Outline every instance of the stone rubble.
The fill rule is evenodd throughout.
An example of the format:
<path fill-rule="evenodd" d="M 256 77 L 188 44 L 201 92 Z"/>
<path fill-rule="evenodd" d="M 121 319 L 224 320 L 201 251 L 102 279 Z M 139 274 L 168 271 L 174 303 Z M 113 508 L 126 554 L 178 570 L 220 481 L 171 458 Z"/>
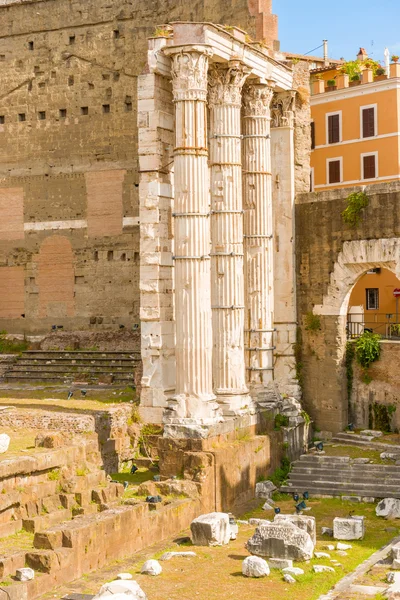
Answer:
<path fill-rule="evenodd" d="M 335 572 L 335 569 L 332 567 L 321 565 L 314 565 L 313 567 L 313 571 L 316 573 L 331 572 Z"/>
<path fill-rule="evenodd" d="M 132 580 L 133 578 L 132 574 L 128 573 L 121 573 L 117 575 L 117 580 Z"/>
<path fill-rule="evenodd" d="M 267 561 L 257 556 L 249 556 L 244 559 L 242 566 L 242 574 L 247 577 L 255 577 L 257 578 L 267 576 L 270 574 L 270 570 Z"/>
<path fill-rule="evenodd" d="M 277 489 L 275 485 L 270 481 L 264 481 L 256 483 L 255 495 L 257 499 L 258 498 L 269 500 L 272 493 Z"/>
<path fill-rule="evenodd" d="M 333 537 L 333 529 L 331 528 L 326 527 L 322 527 L 321 531 L 322 533 L 322 535 L 328 535 L 329 537 Z"/>
<path fill-rule="evenodd" d="M 195 557 L 197 556 L 195 552 L 190 551 L 184 552 L 178 552 L 170 551 L 172 552 L 167 552 L 163 554 L 160 558 L 161 561 L 166 561 L 170 560 L 175 557 Z"/>
<path fill-rule="evenodd" d="M 296 580 L 291 575 L 286 573 L 283 578 L 285 582 L 291 584 L 296 583 Z"/>
<path fill-rule="evenodd" d="M 400 499 L 392 498 L 386 498 L 381 500 L 376 507 L 376 515 L 382 517 L 386 519 L 395 519 L 400 518 Z"/>
<path fill-rule="evenodd" d="M 26 567 L 25 568 L 21 568 L 16 570 L 16 578 L 17 580 L 22 582 L 29 581 L 34 579 L 35 573 L 33 569 Z"/>
<path fill-rule="evenodd" d="M 380 458 L 383 460 L 392 460 L 396 461 L 400 459 L 400 455 L 399 453 L 383 452 L 380 454 Z"/>
<path fill-rule="evenodd" d="M 380 437 L 383 435 L 382 431 L 376 430 L 370 430 L 366 429 L 368 430 L 362 430 L 360 433 L 361 436 Z"/>
<path fill-rule="evenodd" d="M 279 514 L 274 516 L 274 522 L 278 523 L 286 520 L 291 522 L 299 528 L 308 532 L 313 542 L 314 546 L 316 545 L 316 522 L 315 517 L 309 516 L 299 515 Z"/>
<path fill-rule="evenodd" d="M 337 555 L 342 556 L 348 556 L 348 552 L 342 550 L 338 550 L 337 553 Z"/>
<path fill-rule="evenodd" d="M 263 506 L 263 510 L 267 511 L 270 510 L 274 510 L 274 507 L 270 505 L 267 501 Z"/>
<path fill-rule="evenodd" d="M 289 559 L 271 558 L 269 558 L 268 561 L 269 567 L 272 569 L 280 569 L 289 568 L 293 567 L 293 561 Z"/>
<path fill-rule="evenodd" d="M 288 574 L 295 576 L 303 575 L 304 574 L 304 570 L 298 567 L 288 567 L 288 568 L 281 569 L 283 573 Z"/>
<path fill-rule="evenodd" d="M 226 513 L 216 512 L 212 513 L 201 515 L 192 521 L 190 527 L 192 535 L 192 541 L 194 546 L 212 546 L 228 544 L 231 538 L 231 529 L 229 521 L 229 515 Z"/>
<path fill-rule="evenodd" d="M 326 550 L 331 551 L 335 550 L 335 546 L 332 544 L 327 544 L 325 547 Z"/>
<path fill-rule="evenodd" d="M 0 434 L 0 454 L 5 453 L 8 449 L 10 444 L 11 438 L 7 434 L 3 433 L 4 434 Z"/>
<path fill-rule="evenodd" d="M 143 574 L 147 574 L 152 576 L 156 576 L 161 574 L 162 570 L 162 568 L 160 564 L 157 560 L 151 559 L 145 562 L 142 567 L 141 572 Z"/>
<path fill-rule="evenodd" d="M 315 558 L 319 559 L 326 558 L 331 559 L 330 554 L 323 552 L 315 552 L 314 555 Z"/>
<path fill-rule="evenodd" d="M 101 587 L 99 593 L 94 596 L 93 600 L 148 600 L 146 595 L 136 581 L 128 581 L 116 580 L 105 584 Z"/>
<path fill-rule="evenodd" d="M 250 518 L 248 522 L 249 525 L 255 526 L 259 526 L 259 525 L 271 523 L 271 521 L 266 519 L 252 518 Z"/>
<path fill-rule="evenodd" d="M 341 551 L 346 550 L 352 549 L 352 545 L 343 543 L 342 542 L 338 542 L 336 545 L 336 549 Z"/>
<path fill-rule="evenodd" d="M 297 561 L 305 561 L 312 558 L 314 549 L 314 544 L 308 532 L 301 529 L 288 520 L 281 520 L 283 521 L 263 524 L 258 526 L 252 538 L 249 539 L 246 546 L 250 553 L 259 556 L 278 558 L 285 558 Z"/>
<path fill-rule="evenodd" d="M 354 516 L 347 518 L 335 517 L 333 521 L 333 535 L 335 539 L 344 540 L 354 540 L 363 539 L 365 532 L 365 518 L 361 516 Z"/>

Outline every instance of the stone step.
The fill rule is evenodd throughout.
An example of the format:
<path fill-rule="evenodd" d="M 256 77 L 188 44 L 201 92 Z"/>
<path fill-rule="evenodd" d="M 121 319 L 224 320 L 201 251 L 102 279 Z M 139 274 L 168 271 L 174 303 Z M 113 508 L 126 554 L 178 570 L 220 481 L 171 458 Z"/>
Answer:
<path fill-rule="evenodd" d="M 106 365 L 102 366 L 90 365 L 79 365 L 71 364 L 67 365 L 49 364 L 28 368 L 18 362 L 12 369 L 12 373 L 22 372 L 47 373 L 59 373 L 74 374 L 78 372 L 86 372 L 103 374 L 122 373 L 129 373 L 132 369 L 132 365 L 120 366 Z"/>
<path fill-rule="evenodd" d="M 334 486 L 308 486 L 306 487 L 287 484 L 280 487 L 280 492 L 289 494 L 296 493 L 302 494 L 306 490 L 308 491 L 311 497 L 332 497 L 355 496 L 366 497 L 378 499 L 385 498 L 400 498 L 400 491 L 396 492 L 392 492 L 386 491 L 383 495 L 382 492 L 376 493 L 376 489 L 372 488 L 363 490 L 362 492 L 350 489 L 338 491 Z"/>
<path fill-rule="evenodd" d="M 0 557 L 0 580 L 4 580 L 6 578 L 10 575 L 15 575 L 16 569 L 23 568 L 25 565 L 25 561 L 26 551 L 18 551 L 13 553 L 5 555 Z"/>
<path fill-rule="evenodd" d="M 386 469 L 385 468 L 379 469 L 380 465 L 374 465 L 379 468 L 366 469 L 360 467 L 368 467 L 370 465 L 360 465 L 352 467 L 344 467 L 340 469 L 327 466 L 318 466 L 314 467 L 310 466 L 305 467 L 296 465 L 292 468 L 292 472 L 305 475 L 314 474 L 331 474 L 335 476 L 345 475 L 346 476 L 376 477 L 377 476 L 385 478 L 389 478 L 400 479 L 400 471 L 399 467 L 395 467 Z"/>
<path fill-rule="evenodd" d="M 379 486 L 394 486 L 400 488 L 400 479 L 383 478 L 369 477 L 362 478 L 361 476 L 357 477 L 347 477 L 339 475 L 335 476 L 327 474 L 309 474 L 307 475 L 295 473 L 290 475 L 290 481 L 303 482 L 306 484 L 311 484 L 318 481 L 326 481 L 332 483 L 332 485 L 340 485 L 361 484 L 365 483 L 372 484 Z"/>
<path fill-rule="evenodd" d="M 386 451 L 395 453 L 400 452 L 400 445 L 386 444 L 378 438 L 375 438 L 374 441 L 370 441 L 357 434 L 340 433 L 335 435 L 335 437 L 330 441 L 334 444 L 343 444 L 366 448 L 367 449 L 374 450 L 374 449 L 379 451 L 382 447 Z"/>
<path fill-rule="evenodd" d="M 23 519 L 22 522 L 23 527 L 26 531 L 35 533 L 36 532 L 45 530 L 53 526 L 68 520 L 72 518 L 72 514 L 71 510 L 63 508 L 55 512 L 34 517 L 30 519 Z"/>
<path fill-rule="evenodd" d="M 315 485 L 324 484 L 335 486 L 339 489 L 347 488 L 362 489 L 367 486 L 376 488 L 378 490 L 399 491 L 400 494 L 400 486 L 397 484 L 386 483 L 376 479 L 370 479 L 342 481 L 337 481 L 329 479 L 318 478 L 311 476 L 307 478 L 303 478 L 291 475 L 289 481 L 294 485 L 308 486 Z"/>
<path fill-rule="evenodd" d="M 16 520 L 7 522 L 9 523 L 0 524 L 0 538 L 7 537 L 13 535 L 22 529 L 23 524 L 21 519 Z"/>
<path fill-rule="evenodd" d="M 129 366 L 137 363 L 139 359 L 133 359 L 129 358 L 121 359 L 107 359 L 109 358 L 95 359 L 73 358 L 72 359 L 58 358 L 49 358 L 33 359 L 21 358 L 17 361 L 19 366 L 24 365 L 24 366 L 35 367 L 49 364 L 57 366 L 69 365 L 73 364 L 80 365 L 86 365 L 90 366 L 95 365 L 101 366 L 105 365 L 120 366 Z"/>
<path fill-rule="evenodd" d="M 8 372 L 4 377 L 4 381 L 19 380 L 38 382 L 44 381 L 49 382 L 60 382 L 60 379 L 63 379 L 61 374 L 57 376 L 53 373 L 45 373 L 41 372 L 40 374 L 29 374 L 17 372 Z M 121 374 L 115 374 L 114 379 L 114 383 L 122 382 L 126 382 L 131 383 L 134 379 L 134 374 L 133 372 L 130 374 L 123 375 Z M 96 377 L 92 376 L 89 373 L 89 377 L 85 377 L 85 381 L 97 381 L 100 374 L 96 374 Z M 73 374 L 68 374 L 65 378 L 69 381 L 73 381 Z M 104 373 L 104 375 L 109 376 L 111 373 Z"/>

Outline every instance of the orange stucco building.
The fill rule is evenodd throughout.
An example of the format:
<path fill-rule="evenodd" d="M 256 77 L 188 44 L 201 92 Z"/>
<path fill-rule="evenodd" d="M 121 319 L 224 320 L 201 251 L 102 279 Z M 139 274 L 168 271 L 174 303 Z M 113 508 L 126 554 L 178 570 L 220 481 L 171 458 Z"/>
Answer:
<path fill-rule="evenodd" d="M 349 77 L 332 68 L 321 69 L 313 72 L 311 104 L 312 128 L 312 145 L 310 187 L 312 191 L 320 191 L 357 185 L 367 185 L 372 183 L 394 181 L 400 178 L 400 64 L 395 63 L 390 65 L 390 76 L 384 75 L 374 77 L 372 69 L 366 68 L 362 71 L 360 80 L 350 82 Z"/>

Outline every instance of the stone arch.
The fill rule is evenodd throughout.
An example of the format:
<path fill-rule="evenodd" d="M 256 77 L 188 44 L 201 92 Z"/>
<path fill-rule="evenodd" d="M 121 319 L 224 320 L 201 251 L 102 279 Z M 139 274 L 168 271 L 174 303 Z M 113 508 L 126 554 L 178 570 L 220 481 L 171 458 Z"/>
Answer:
<path fill-rule="evenodd" d="M 38 269 L 38 273 L 37 282 L 39 290 L 39 317 L 46 317 L 61 318 L 74 316 L 75 312 L 74 291 L 74 259 L 73 250 L 70 241 L 65 237 L 57 235 L 53 235 L 45 239 L 41 245 L 37 259 Z"/>
<path fill-rule="evenodd" d="M 336 315 L 345 317 L 351 292 L 354 286 L 360 278 L 367 270 L 378 267 L 385 268 L 394 272 L 400 279 L 400 238 L 388 238 L 384 239 L 360 240 L 344 242 L 342 250 L 339 254 L 330 277 L 330 282 L 322 304 L 314 306 L 313 313 L 323 315 Z"/>

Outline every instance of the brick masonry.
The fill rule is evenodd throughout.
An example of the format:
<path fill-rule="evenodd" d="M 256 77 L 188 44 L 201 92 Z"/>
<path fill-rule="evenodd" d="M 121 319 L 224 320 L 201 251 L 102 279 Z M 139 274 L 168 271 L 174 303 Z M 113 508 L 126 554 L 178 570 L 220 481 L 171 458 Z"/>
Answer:
<path fill-rule="evenodd" d="M 0 274 L 7 297 L 0 300 L 0 329 L 18 333 L 45 333 L 54 324 L 62 324 L 66 330 L 101 330 L 139 324 L 139 218 L 137 128 L 137 76 L 142 73 L 147 61 L 147 40 L 154 32 L 157 25 L 174 20 L 209 21 L 242 26 L 251 36 L 277 38 L 277 25 L 269 0 L 203 1 L 187 4 L 169 1 L 131 4 L 123 0 L 110 3 L 94 1 L 69 3 L 64 0 L 20 1 L 0 0 L 0 28 L 5 33 L 0 42 Z"/>

